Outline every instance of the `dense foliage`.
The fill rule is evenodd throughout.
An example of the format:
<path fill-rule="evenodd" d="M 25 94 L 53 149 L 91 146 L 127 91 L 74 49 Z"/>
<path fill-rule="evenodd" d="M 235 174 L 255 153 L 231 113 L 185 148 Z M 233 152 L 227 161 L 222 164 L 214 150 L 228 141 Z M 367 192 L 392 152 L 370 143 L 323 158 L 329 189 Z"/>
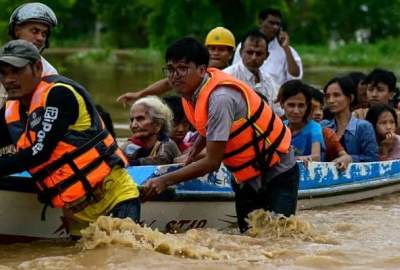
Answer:
<path fill-rule="evenodd" d="M 139 47 L 163 48 L 171 41 L 182 36 L 190 35 L 203 40 L 209 30 L 219 25 L 224 26 L 232 30 L 238 39 L 250 28 L 258 25 L 257 14 L 259 10 L 266 8 L 268 4 L 279 9 L 283 12 L 285 20 L 284 28 L 288 30 L 293 42 L 299 44 L 326 44 L 331 41 L 342 42 L 354 41 L 357 30 L 367 34 L 367 40 L 374 42 L 382 38 L 395 37 L 400 33 L 400 0 L 354 0 L 350 1 L 338 0 L 327 1 L 319 0 L 279 0 L 273 1 L 251 0 L 176 0 L 172 1 L 160 0 L 80 0 L 41 0 L 56 12 L 60 23 L 53 36 L 53 46 L 66 47 L 91 47 L 95 46 L 116 48 Z M 13 0 L 0 0 L 0 40 L 7 40 L 8 19 L 12 11 L 20 4 L 29 1 Z"/>

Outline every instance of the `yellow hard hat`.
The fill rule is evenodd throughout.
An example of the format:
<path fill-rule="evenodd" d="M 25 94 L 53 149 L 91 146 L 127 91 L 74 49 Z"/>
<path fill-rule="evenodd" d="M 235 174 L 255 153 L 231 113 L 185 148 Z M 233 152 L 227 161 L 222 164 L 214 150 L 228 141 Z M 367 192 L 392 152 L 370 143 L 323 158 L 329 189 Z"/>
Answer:
<path fill-rule="evenodd" d="M 205 41 L 205 46 L 212 45 L 223 45 L 235 48 L 235 38 L 231 31 L 223 27 L 217 27 L 213 29 L 212 29 L 208 34 Z"/>

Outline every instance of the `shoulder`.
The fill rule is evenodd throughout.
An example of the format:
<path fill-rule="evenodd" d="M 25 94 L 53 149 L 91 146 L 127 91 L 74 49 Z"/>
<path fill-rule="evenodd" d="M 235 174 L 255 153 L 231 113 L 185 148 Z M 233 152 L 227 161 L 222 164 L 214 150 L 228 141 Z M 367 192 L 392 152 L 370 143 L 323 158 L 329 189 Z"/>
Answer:
<path fill-rule="evenodd" d="M 314 129 L 322 130 L 321 125 L 315 121 L 313 120 L 309 120 L 307 124 L 308 126 Z"/>
<path fill-rule="evenodd" d="M 227 100 L 234 99 L 234 100 L 241 97 L 241 93 L 237 90 L 234 88 L 227 86 L 218 86 L 210 95 L 210 100 Z"/>
<path fill-rule="evenodd" d="M 320 123 L 321 126 L 325 128 L 332 128 L 334 125 L 335 124 L 334 119 L 330 120 L 324 119 L 326 120 L 322 120 Z"/>
<path fill-rule="evenodd" d="M 41 56 L 42 66 L 43 67 L 42 76 L 43 77 L 51 75 L 58 74 L 58 72 L 45 58 Z"/>
<path fill-rule="evenodd" d="M 233 64 L 229 66 L 222 70 L 224 72 L 228 74 L 232 75 L 237 72 L 237 71 L 239 67 L 239 63 L 235 63 L 237 64 Z"/>
<path fill-rule="evenodd" d="M 374 129 L 372 125 L 369 121 L 361 119 L 357 119 L 357 117 L 355 120 L 355 124 L 357 128 L 357 130 L 361 130 L 358 132 L 373 131 L 374 133 Z M 363 137 L 365 137 L 364 135 Z"/>

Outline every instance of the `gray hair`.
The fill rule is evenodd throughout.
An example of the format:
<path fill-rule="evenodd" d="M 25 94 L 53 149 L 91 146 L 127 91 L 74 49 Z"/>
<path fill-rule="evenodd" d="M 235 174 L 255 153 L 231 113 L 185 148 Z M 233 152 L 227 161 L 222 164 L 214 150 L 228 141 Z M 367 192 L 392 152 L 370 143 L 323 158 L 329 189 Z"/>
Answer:
<path fill-rule="evenodd" d="M 171 130 L 173 117 L 173 113 L 167 104 L 162 101 L 159 97 L 155 96 L 148 96 L 141 98 L 134 102 L 131 107 L 131 112 L 135 105 L 142 105 L 147 108 L 150 118 L 155 122 L 161 126 L 160 132 L 168 135 Z"/>

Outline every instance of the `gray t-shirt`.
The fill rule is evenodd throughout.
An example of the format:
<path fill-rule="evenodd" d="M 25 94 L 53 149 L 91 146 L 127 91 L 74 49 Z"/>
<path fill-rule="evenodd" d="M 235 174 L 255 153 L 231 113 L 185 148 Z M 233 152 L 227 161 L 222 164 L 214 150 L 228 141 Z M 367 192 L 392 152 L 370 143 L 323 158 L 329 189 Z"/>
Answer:
<path fill-rule="evenodd" d="M 241 93 L 238 91 L 229 87 L 223 86 L 214 90 L 209 97 L 208 116 L 207 133 L 206 135 L 207 141 L 228 141 L 232 123 L 242 117 L 246 117 L 247 113 L 247 108 L 245 100 Z M 295 164 L 296 160 L 292 150 L 287 154 L 280 154 L 281 162 L 266 172 L 266 179 L 271 179 L 284 172 L 292 168 Z M 257 191 L 261 186 L 261 177 L 257 178 L 249 182 Z"/>

